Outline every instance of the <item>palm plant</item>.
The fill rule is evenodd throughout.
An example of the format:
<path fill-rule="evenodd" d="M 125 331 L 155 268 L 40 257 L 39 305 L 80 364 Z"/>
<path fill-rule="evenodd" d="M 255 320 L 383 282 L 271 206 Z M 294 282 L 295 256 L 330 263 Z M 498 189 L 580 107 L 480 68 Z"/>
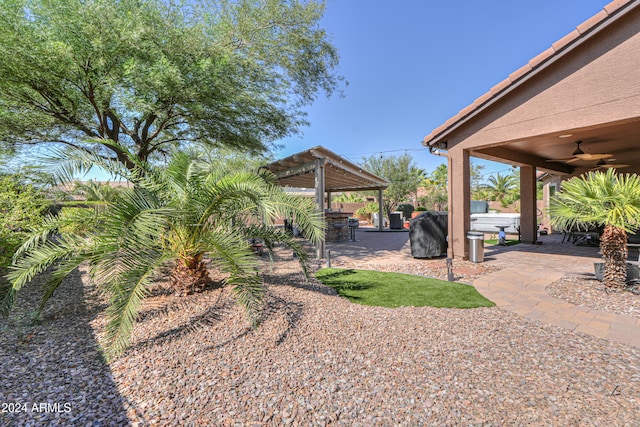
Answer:
<path fill-rule="evenodd" d="M 605 226 L 601 237 L 600 248 L 604 261 L 604 284 L 610 288 L 623 287 L 626 280 L 627 234 L 637 229 L 640 218 L 640 178 L 636 175 L 618 175 L 614 169 L 609 169 L 605 172 L 595 171 L 563 182 L 560 192 L 552 198 L 549 211 L 552 224 L 562 229 L 588 229 L 590 225 Z"/>
<path fill-rule="evenodd" d="M 517 190 L 516 183 L 517 185 L 517 180 L 516 176 L 512 174 L 508 175 L 502 175 L 498 172 L 495 176 L 491 175 L 488 179 L 488 183 L 485 188 L 488 192 L 492 200 L 499 201 L 503 207 L 507 207 L 509 197 Z"/>
<path fill-rule="evenodd" d="M 82 263 L 87 262 L 92 280 L 109 295 L 107 335 L 107 354 L 116 354 L 126 348 L 138 311 L 154 278 L 163 266 L 174 265 L 170 283 L 181 292 L 188 292 L 209 282 L 206 258 L 217 268 L 227 273 L 226 285 L 230 285 L 254 326 L 259 320 L 263 290 L 257 260 L 248 242 L 248 238 L 261 238 L 270 247 L 275 242 L 283 243 L 294 250 L 306 274 L 307 256 L 303 247 L 291 236 L 272 224 L 277 217 L 294 214 L 298 225 L 313 243 L 322 238 L 323 223 L 312 202 L 286 193 L 276 185 L 270 174 L 242 171 L 230 173 L 220 165 L 208 164 L 178 153 L 164 170 L 142 162 L 125 176 L 136 183 L 135 187 L 122 190 L 115 201 L 108 204 L 106 211 L 97 214 L 94 228 L 89 232 L 59 233 L 60 220 L 53 217 L 47 219 L 40 230 L 32 235 L 16 254 L 9 278 L 11 283 L 0 290 L 0 309 L 6 312 L 10 309 L 16 292 L 39 273 L 52 269 L 40 307 L 40 311 L 66 276 Z M 73 168 L 89 162 L 87 153 L 77 155 L 83 158 L 62 166 L 69 177 Z"/>
<path fill-rule="evenodd" d="M 101 183 L 93 181 L 88 182 L 75 182 L 74 185 L 73 194 L 77 194 L 83 196 L 86 201 L 111 201 L 115 199 L 120 188 L 109 185 L 109 183 Z"/>

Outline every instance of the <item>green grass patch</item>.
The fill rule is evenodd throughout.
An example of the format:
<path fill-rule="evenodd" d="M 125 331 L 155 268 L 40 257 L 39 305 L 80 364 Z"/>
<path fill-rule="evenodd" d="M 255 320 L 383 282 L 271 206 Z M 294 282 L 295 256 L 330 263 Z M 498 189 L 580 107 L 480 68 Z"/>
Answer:
<path fill-rule="evenodd" d="M 342 296 L 357 304 L 394 308 L 404 306 L 428 306 L 440 308 L 466 308 L 491 307 L 496 305 L 481 295 L 473 286 L 413 275 L 363 270 L 325 268 L 316 272 L 316 277 L 326 285 L 335 289 Z"/>
<path fill-rule="evenodd" d="M 515 245 L 520 243 L 520 241 L 518 240 L 506 240 L 506 242 L 504 246 L 510 246 Z M 483 242 L 488 245 L 497 245 L 498 243 L 498 239 L 488 239 Z"/>

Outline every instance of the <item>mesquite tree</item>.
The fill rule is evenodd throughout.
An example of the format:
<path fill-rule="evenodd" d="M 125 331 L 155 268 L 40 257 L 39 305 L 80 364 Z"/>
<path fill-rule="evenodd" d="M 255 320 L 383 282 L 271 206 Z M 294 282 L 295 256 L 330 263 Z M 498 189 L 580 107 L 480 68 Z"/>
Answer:
<path fill-rule="evenodd" d="M 4 148 L 51 144 L 78 147 L 118 161 L 131 169 L 134 164 L 129 154 L 143 161 L 169 156 L 172 149 L 195 141 L 209 146 L 238 148 L 250 152 L 262 152 L 275 140 L 297 131 L 304 122 L 303 106 L 312 102 L 319 92 L 330 94 L 339 86 L 341 78 L 332 72 L 338 63 L 337 52 L 318 23 L 324 11 L 324 3 L 315 1 L 275 0 L 214 0 L 174 2 L 158 0 L 0 0 L 0 139 Z"/>

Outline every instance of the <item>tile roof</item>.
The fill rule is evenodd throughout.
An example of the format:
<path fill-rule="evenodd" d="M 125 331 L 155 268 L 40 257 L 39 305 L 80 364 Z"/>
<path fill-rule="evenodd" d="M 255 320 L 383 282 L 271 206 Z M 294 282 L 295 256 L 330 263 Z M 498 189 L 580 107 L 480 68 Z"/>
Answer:
<path fill-rule="evenodd" d="M 613 0 L 599 12 L 579 25 L 572 31 L 554 43 L 549 48 L 532 58 L 529 62 L 512 73 L 505 79 L 494 86 L 487 92 L 476 99 L 469 105 L 461 110 L 455 115 L 436 128 L 422 140 L 423 145 L 428 146 L 434 143 L 441 138 L 458 123 L 462 122 L 472 113 L 480 110 L 487 105 L 488 101 L 496 98 L 506 90 L 527 78 L 533 71 L 543 67 L 550 59 L 566 49 L 571 48 L 572 44 L 595 29 L 600 24 L 619 12 L 623 12 L 623 9 L 629 6 L 626 10 L 630 10 L 634 6 L 640 5 L 640 0 Z"/>

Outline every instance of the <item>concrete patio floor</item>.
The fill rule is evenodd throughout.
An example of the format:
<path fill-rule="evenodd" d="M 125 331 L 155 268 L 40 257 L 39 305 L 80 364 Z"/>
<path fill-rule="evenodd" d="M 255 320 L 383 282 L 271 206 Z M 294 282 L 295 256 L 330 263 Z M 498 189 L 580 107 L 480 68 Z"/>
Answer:
<path fill-rule="evenodd" d="M 485 245 L 484 262 L 478 265 L 496 266 L 500 269 L 476 278 L 472 283 L 478 291 L 501 307 L 527 318 L 635 346 L 640 348 L 640 319 L 629 315 L 614 314 L 573 304 L 550 296 L 544 288 L 568 274 L 578 275 L 593 274 L 593 263 L 601 261 L 597 247 L 562 243 L 562 235 L 549 235 L 540 237 L 541 244 L 521 244 L 510 246 L 493 246 Z M 411 255 L 408 231 L 387 231 L 379 232 L 364 227 L 356 230 L 356 242 L 347 241 L 327 244 L 326 248 L 331 251 L 331 258 L 335 260 L 387 264 L 443 262 L 441 258 L 415 260 Z"/>

